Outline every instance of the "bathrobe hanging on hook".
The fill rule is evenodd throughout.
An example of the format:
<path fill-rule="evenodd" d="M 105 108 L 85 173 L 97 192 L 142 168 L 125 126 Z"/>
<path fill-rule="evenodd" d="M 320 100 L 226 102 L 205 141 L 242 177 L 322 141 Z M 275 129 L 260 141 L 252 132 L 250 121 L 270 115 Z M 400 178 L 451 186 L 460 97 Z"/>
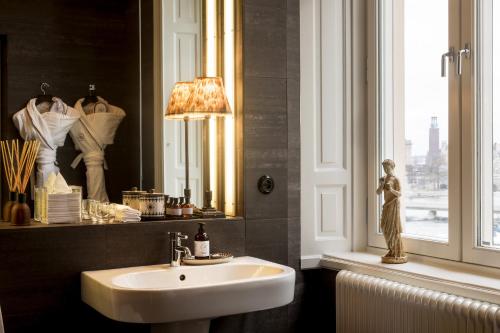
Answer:
<path fill-rule="evenodd" d="M 118 126 L 125 116 L 125 112 L 121 108 L 111 105 L 101 97 L 97 97 L 99 102 L 95 104 L 101 111 L 86 114 L 82 105 L 83 98 L 78 100 L 75 105 L 75 109 L 80 113 L 80 120 L 71 128 L 70 134 L 75 144 L 76 149 L 81 151 L 71 165 L 75 169 L 82 159 L 86 165 L 87 193 L 88 198 L 101 201 L 109 201 L 105 185 L 104 169 L 108 169 L 105 160 L 105 149 L 107 145 L 113 144 L 114 139 Z"/>
<path fill-rule="evenodd" d="M 13 121 L 21 136 L 25 140 L 37 140 L 42 142 L 36 159 L 37 165 L 36 185 L 41 187 L 51 172 L 58 174 L 59 170 L 57 163 L 57 148 L 63 146 L 67 135 L 72 126 L 77 122 L 80 116 L 79 112 L 73 108 L 68 106 L 59 98 L 53 96 L 52 101 L 49 105 L 36 105 L 36 98 L 31 99 L 25 108 L 15 113 L 13 117 Z M 49 110 L 42 110 L 45 106 Z"/>

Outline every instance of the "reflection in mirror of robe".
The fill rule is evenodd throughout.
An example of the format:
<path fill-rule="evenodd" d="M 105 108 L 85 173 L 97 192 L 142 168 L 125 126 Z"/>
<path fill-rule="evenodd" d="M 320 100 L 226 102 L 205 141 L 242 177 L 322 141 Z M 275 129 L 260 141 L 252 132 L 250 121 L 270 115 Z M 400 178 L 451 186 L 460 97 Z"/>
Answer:
<path fill-rule="evenodd" d="M 104 169 L 108 169 L 105 160 L 105 149 L 107 145 L 113 144 L 115 135 L 118 127 L 125 116 L 125 112 L 121 108 L 111 105 L 101 97 L 98 97 L 98 104 L 103 104 L 107 112 L 97 112 L 86 114 L 82 106 L 83 98 L 76 102 L 75 109 L 80 113 L 80 119 L 71 129 L 70 134 L 75 144 L 75 148 L 81 152 L 72 163 L 72 167 L 76 168 L 80 161 L 83 159 L 87 169 L 86 173 L 87 183 L 87 198 L 102 201 L 109 201 L 105 186 Z"/>
<path fill-rule="evenodd" d="M 36 160 L 37 164 L 37 170 L 36 185 L 41 186 L 45 181 L 50 173 L 58 173 L 59 169 L 57 165 L 57 148 L 63 146 L 67 135 L 71 128 L 79 119 L 80 115 L 78 111 L 64 103 L 60 98 L 52 97 L 52 103 L 43 103 L 37 106 L 36 103 L 36 98 L 31 99 L 25 108 L 15 113 L 13 117 L 13 121 L 21 136 L 25 140 L 39 140 L 41 144 Z"/>

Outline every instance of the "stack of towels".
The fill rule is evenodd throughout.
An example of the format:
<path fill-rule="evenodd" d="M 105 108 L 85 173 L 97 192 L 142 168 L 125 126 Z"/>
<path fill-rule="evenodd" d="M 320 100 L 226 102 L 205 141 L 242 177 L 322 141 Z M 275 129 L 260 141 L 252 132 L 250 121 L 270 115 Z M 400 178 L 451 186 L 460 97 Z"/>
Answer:
<path fill-rule="evenodd" d="M 42 209 L 41 216 L 42 217 L 41 222 L 46 224 L 59 223 L 77 223 L 81 222 L 81 193 L 77 192 L 73 193 L 61 173 L 50 173 L 44 185 L 47 192 L 47 197 L 43 198 L 40 207 Z"/>
<path fill-rule="evenodd" d="M 141 221 L 141 212 L 128 206 L 119 204 L 115 204 L 116 209 L 115 214 L 115 218 L 117 221 L 128 222 L 137 222 Z"/>

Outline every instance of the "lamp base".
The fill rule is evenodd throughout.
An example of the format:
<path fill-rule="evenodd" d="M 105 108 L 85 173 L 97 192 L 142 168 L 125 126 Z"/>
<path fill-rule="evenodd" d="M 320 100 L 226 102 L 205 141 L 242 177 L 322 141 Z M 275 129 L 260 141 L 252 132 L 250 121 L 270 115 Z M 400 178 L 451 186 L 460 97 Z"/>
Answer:
<path fill-rule="evenodd" d="M 223 212 L 219 211 L 218 211 L 212 207 L 204 207 L 204 208 L 196 210 L 193 215 L 197 217 L 204 218 L 225 218 L 226 216 Z"/>
<path fill-rule="evenodd" d="M 213 207 L 211 206 L 212 196 L 212 192 L 211 190 L 207 190 L 206 192 L 205 190 L 204 201 L 204 206 L 201 210 L 197 209 L 194 214 L 195 215 L 202 218 L 225 218 L 226 216 L 223 212 L 219 211 L 218 211 Z"/>

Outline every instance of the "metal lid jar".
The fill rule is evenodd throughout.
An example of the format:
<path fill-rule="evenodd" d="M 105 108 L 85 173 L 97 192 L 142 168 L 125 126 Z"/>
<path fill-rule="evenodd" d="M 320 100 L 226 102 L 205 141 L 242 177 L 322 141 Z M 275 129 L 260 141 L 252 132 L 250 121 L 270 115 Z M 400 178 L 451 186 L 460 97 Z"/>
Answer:
<path fill-rule="evenodd" d="M 138 190 L 138 188 L 134 186 L 131 190 L 123 191 L 122 192 L 122 203 L 132 208 L 140 211 L 140 199 L 143 194 L 146 194 L 146 191 Z"/>
<path fill-rule="evenodd" d="M 164 218 L 165 210 L 165 197 L 163 193 L 156 193 L 154 189 L 150 189 L 147 193 L 143 193 L 140 197 L 140 204 L 141 218 L 148 219 L 159 219 Z"/>

